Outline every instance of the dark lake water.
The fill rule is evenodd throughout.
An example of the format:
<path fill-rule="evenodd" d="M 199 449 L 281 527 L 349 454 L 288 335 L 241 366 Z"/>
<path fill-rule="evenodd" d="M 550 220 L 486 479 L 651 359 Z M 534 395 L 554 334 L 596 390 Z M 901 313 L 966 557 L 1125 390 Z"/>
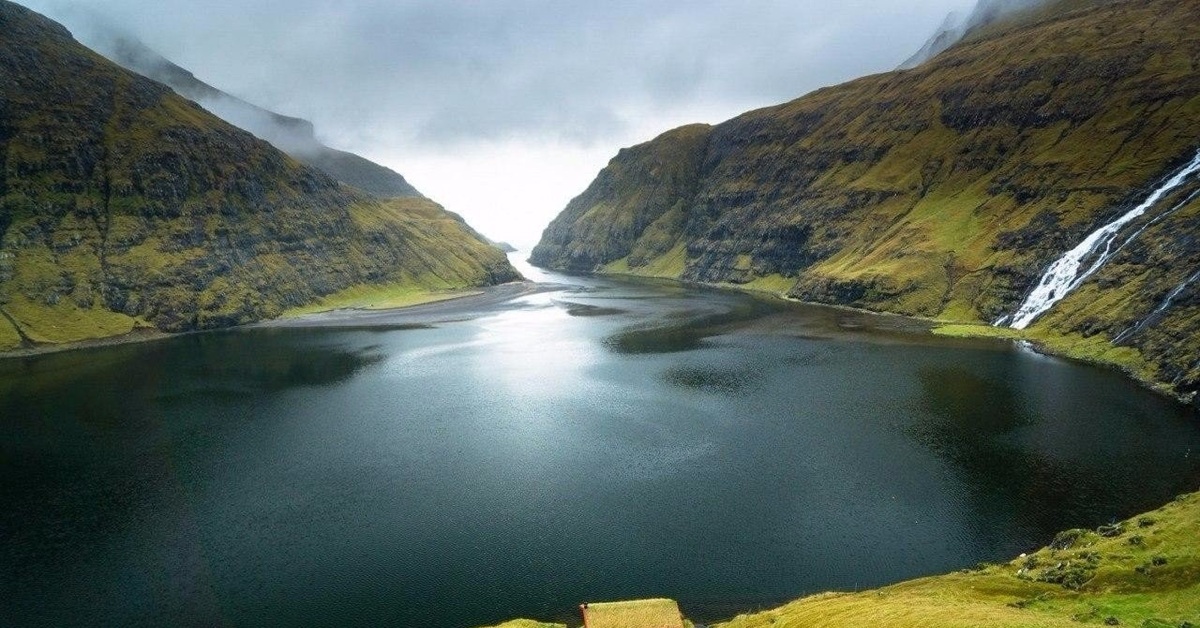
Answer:
<path fill-rule="evenodd" d="M 821 590 L 862 588 L 1009 557 L 1046 543 L 1057 530 L 1121 519 L 1200 487 L 1200 421 L 1187 410 L 1138 388 L 1118 373 L 1048 358 L 1008 344 L 944 340 L 905 330 L 900 320 L 782 303 L 735 293 L 654 283 L 539 275 L 559 287 L 501 302 L 365 317 L 342 328 L 265 328 L 187 336 L 155 342 L 0 362 L 0 626 L 478 626 L 520 616 L 573 620 L 579 602 L 651 596 L 675 597 L 691 618 L 710 621 Z"/>

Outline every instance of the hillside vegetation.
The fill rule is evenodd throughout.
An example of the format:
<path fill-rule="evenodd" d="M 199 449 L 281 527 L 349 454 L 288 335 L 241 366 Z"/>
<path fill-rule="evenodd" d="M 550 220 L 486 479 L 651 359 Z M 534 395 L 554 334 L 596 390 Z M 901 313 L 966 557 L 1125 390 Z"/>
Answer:
<path fill-rule="evenodd" d="M 687 126 L 621 152 L 546 230 L 531 259 L 539 266 L 562 270 L 631 273 L 766 290 L 795 298 L 970 324 L 987 324 L 1014 310 L 1049 264 L 1090 232 L 1135 205 L 1200 149 L 1200 4 L 1190 0 L 1105 1 L 1063 0 L 980 29 L 932 60 L 914 69 L 874 75 L 811 93 L 789 103 L 750 112 L 716 126 Z M 1191 179 L 1130 228 L 1145 230 L 1071 295 L 1057 304 L 1022 335 L 1075 357 L 1117 363 L 1185 398 L 1200 388 L 1200 217 L 1200 178 Z M 959 326 L 955 333 L 980 331 Z"/>
<path fill-rule="evenodd" d="M 271 317 L 357 286 L 438 290 L 503 282 L 519 277 L 503 255 L 456 217 L 425 198 L 378 201 L 345 186 L 213 116 L 159 84 L 122 69 L 76 43 L 61 26 L 5 0 L 0 2 L 0 351 L 120 335 L 141 327 L 172 332 L 224 327 Z"/>
<path fill-rule="evenodd" d="M 1183 495 L 1160 509 L 1094 530 L 1077 529 L 1060 532 L 1047 547 L 1002 564 L 984 564 L 954 573 L 918 579 L 874 590 L 813 595 L 771 610 L 736 617 L 716 628 L 856 628 L 864 626 L 885 626 L 893 628 L 1042 628 L 1117 625 L 1151 628 L 1190 628 L 1200 623 L 1200 493 Z M 556 625 L 520 619 L 495 628 L 552 628 Z"/>
<path fill-rule="evenodd" d="M 1183 495 L 1161 509 L 1093 531 L 1077 529 L 1059 533 L 1048 547 L 1005 564 L 987 565 L 957 573 L 915 580 L 862 593 L 831 593 L 805 598 L 774 610 L 738 617 L 721 628 L 752 628 L 770 626 L 775 628 L 885 625 L 900 628 L 911 626 L 969 627 L 1041 627 L 1095 625 L 1122 625 L 1155 628 L 1179 628 L 1200 623 L 1200 494 Z"/>
<path fill-rule="evenodd" d="M 379 198 L 422 196 L 401 174 L 355 154 L 327 147 L 316 139 L 312 123 L 306 120 L 282 115 L 259 107 L 218 89 L 200 80 L 191 72 L 175 64 L 130 35 L 113 31 L 98 33 L 90 43 L 100 52 L 123 67 L 165 84 L 181 95 L 200 104 L 213 113 L 271 143 L 299 161 L 322 171 L 337 180 Z"/>

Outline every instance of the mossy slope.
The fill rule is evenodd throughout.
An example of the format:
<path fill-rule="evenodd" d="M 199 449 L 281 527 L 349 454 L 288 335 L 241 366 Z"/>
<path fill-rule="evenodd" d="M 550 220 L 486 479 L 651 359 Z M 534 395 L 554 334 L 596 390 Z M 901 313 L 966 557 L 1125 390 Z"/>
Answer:
<path fill-rule="evenodd" d="M 874 590 L 852 593 L 831 592 L 810 596 L 772 610 L 739 616 L 715 628 L 822 628 L 874 626 L 901 628 L 1013 628 L 1106 625 L 1170 628 L 1200 624 L 1200 493 L 1183 495 L 1160 509 L 1094 531 L 1078 529 L 1061 532 L 1049 546 L 1004 564 L 984 565 L 954 573 L 917 579 Z M 541 626 L 533 622 L 511 626 Z"/>
<path fill-rule="evenodd" d="M 1006 564 L 983 566 L 979 569 L 920 579 L 862 593 L 830 593 L 805 598 L 774 610 L 739 617 L 719 626 L 723 628 L 871 626 L 1008 627 L 1104 625 L 1144 626 L 1161 628 L 1200 624 L 1200 494 L 1190 494 L 1156 511 L 1096 531 L 1072 530 L 1059 534 L 1050 546 Z"/>
<path fill-rule="evenodd" d="M 312 166 L 334 178 L 378 198 L 411 197 L 423 196 L 400 174 L 355 154 L 326 147 L 316 139 L 312 123 L 306 120 L 285 116 L 259 107 L 220 90 L 200 80 L 189 71 L 173 63 L 132 36 L 114 31 L 100 34 L 91 41 L 97 50 L 123 67 L 169 86 L 184 97 L 213 107 L 214 113 L 269 142 L 303 163 Z"/>
<path fill-rule="evenodd" d="M 376 285 L 435 290 L 497 283 L 518 278 L 502 253 L 485 242 L 459 218 L 422 197 L 379 201 L 346 187 L 213 116 L 159 84 L 122 69 L 76 43 L 62 27 L 15 4 L 0 0 L 0 314 L 0 351 L 43 343 L 63 343 L 122 334 L 142 326 L 173 332 L 222 327 L 263 319 L 360 285 Z"/>
<path fill-rule="evenodd" d="M 621 152 L 546 230 L 531 259 L 535 264 L 558 269 L 664 275 L 692 281 L 770 286 L 791 297 L 967 323 L 989 322 L 1014 309 L 1046 266 L 1089 232 L 1141 200 L 1156 183 L 1197 153 L 1200 141 L 1200 3 L 1187 0 L 1123 2 L 1064 0 L 980 30 L 919 68 L 871 76 L 815 92 L 794 101 L 748 113 L 714 127 L 688 126 Z M 1031 333 L 1058 338 L 1113 338 L 1143 320 L 1200 266 L 1200 201 L 1194 200 L 1148 228 L 1084 286 L 1038 321 Z M 1126 338 L 1122 364 L 1187 396 L 1200 387 L 1200 281 L 1178 293 L 1169 308 Z M 1194 180 L 1163 203 L 1178 203 L 1200 187 Z"/>

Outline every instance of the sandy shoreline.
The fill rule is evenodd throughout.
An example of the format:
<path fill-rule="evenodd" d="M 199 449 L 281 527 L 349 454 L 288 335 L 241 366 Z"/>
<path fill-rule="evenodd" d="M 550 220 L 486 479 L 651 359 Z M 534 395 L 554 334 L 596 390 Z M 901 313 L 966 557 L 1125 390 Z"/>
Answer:
<path fill-rule="evenodd" d="M 169 333 L 147 328 L 136 328 L 128 334 L 61 344 L 45 344 L 0 352 L 0 360 L 17 359 L 41 355 L 86 349 L 142 343 L 200 333 L 255 328 L 294 328 L 387 326 L 431 324 L 467 318 L 491 310 L 507 301 L 527 295 L 554 289 L 554 285 L 520 281 L 497 285 L 465 289 L 459 294 L 435 301 L 386 309 L 347 308 L 257 322 L 228 328 L 177 333 Z"/>
<path fill-rule="evenodd" d="M 434 301 L 399 307 L 382 309 L 350 308 L 336 309 L 293 317 L 275 319 L 248 324 L 238 328 L 295 328 L 318 327 L 359 327 L 377 325 L 429 324 L 457 320 L 488 311 L 515 298 L 555 289 L 556 285 L 535 283 L 528 281 L 519 281 L 499 285 L 468 289 L 458 294 Z"/>

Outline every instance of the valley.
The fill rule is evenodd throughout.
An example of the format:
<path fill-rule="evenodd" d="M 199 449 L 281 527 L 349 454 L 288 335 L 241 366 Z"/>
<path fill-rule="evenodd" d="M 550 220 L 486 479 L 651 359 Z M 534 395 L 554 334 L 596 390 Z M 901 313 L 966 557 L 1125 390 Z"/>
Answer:
<path fill-rule="evenodd" d="M 1126 626 L 1187 628 L 1200 623 L 1200 102 L 1200 4 L 1194 0 L 944 0 L 901 3 L 559 4 L 547 12 L 523 3 L 395 2 L 336 5 L 258 0 L 199 8 L 182 0 L 96 5 L 0 0 L 0 586 L 0 626 L 384 626 L 535 628 L 743 628 L 833 626 Z M 579 184 L 579 195 L 541 208 L 550 191 Z M 903 29 L 941 24 L 922 45 Z M 589 183 L 589 156 L 615 154 Z"/>

